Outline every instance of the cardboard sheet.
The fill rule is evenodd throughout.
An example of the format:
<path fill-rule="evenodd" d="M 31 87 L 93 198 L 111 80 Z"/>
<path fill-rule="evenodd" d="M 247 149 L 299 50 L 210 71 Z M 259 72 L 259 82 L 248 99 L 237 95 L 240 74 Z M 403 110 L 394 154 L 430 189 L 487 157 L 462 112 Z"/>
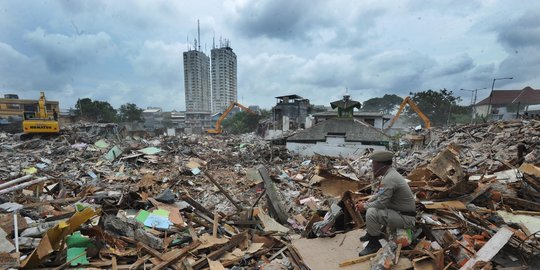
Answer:
<path fill-rule="evenodd" d="M 370 270 L 370 262 L 363 263 L 344 267 L 339 267 L 340 262 L 358 257 L 358 252 L 363 248 L 359 239 L 359 237 L 365 235 L 365 230 L 358 229 L 344 234 L 339 234 L 332 238 L 320 238 L 308 239 L 304 238 L 293 240 L 292 244 L 296 249 L 308 267 L 313 270 L 325 270 L 340 269 L 344 270 L 353 269 Z"/>

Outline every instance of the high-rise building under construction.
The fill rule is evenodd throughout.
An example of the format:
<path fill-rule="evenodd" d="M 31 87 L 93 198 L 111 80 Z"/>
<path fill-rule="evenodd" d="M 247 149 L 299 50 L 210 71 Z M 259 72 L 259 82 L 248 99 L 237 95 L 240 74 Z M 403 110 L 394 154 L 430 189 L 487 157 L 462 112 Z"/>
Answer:
<path fill-rule="evenodd" d="M 202 52 L 198 50 L 190 50 L 183 53 L 184 69 L 185 98 L 186 104 L 186 111 L 191 112 L 211 112 L 211 93 L 209 73 L 210 67 L 210 59 Z"/>
<path fill-rule="evenodd" d="M 231 102 L 237 101 L 237 57 L 230 46 L 229 42 L 227 40 L 224 44 L 220 44 L 219 48 L 213 48 L 211 51 L 212 97 L 212 112 L 217 113 L 225 111 Z"/>

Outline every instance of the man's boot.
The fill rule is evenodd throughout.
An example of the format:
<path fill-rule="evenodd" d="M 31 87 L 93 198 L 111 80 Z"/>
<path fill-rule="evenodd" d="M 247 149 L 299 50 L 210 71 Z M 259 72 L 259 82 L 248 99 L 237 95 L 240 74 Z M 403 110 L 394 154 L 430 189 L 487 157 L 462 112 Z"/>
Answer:
<path fill-rule="evenodd" d="M 367 233 L 366 234 L 358 239 L 362 242 L 366 242 L 372 240 L 370 239 L 378 240 L 383 238 L 383 235 L 381 234 L 377 236 L 372 236 Z"/>
<path fill-rule="evenodd" d="M 358 256 L 363 256 L 371 254 L 377 252 L 382 246 L 379 241 L 378 239 L 371 239 L 363 250 L 359 252 Z"/>

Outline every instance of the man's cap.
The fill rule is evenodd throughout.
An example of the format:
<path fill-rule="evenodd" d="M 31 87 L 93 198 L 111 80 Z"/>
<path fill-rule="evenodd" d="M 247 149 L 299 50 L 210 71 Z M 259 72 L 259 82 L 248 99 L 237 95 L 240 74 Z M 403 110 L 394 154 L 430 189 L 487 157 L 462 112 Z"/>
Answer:
<path fill-rule="evenodd" d="M 380 162 L 390 161 L 393 159 L 394 155 L 394 153 L 389 151 L 384 150 L 380 150 L 378 151 L 374 151 L 371 156 L 371 158 L 373 161 Z"/>

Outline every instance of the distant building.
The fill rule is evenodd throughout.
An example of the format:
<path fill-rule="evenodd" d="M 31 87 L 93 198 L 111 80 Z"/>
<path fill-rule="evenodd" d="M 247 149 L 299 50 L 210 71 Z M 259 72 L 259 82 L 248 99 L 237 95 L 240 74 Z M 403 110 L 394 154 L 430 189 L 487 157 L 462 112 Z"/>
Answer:
<path fill-rule="evenodd" d="M 170 114 L 169 118 L 173 128 L 184 130 L 186 123 L 186 113 L 184 112 L 171 111 Z M 166 115 L 165 118 L 167 119 Z"/>
<path fill-rule="evenodd" d="M 212 112 L 217 113 L 224 112 L 231 103 L 237 101 L 237 57 L 227 40 L 224 45 L 219 48 L 215 48 L 211 50 L 211 62 L 212 70 L 211 68 L 212 78 Z"/>
<path fill-rule="evenodd" d="M 356 118 L 354 114 L 354 108 L 360 108 L 361 103 L 351 100 L 347 96 L 342 100 L 336 101 L 331 103 L 332 107 L 338 109 L 328 118 L 317 123 L 313 126 L 304 130 L 297 131 L 295 134 L 287 138 L 286 144 L 289 151 L 304 156 L 310 156 L 316 154 L 331 156 L 351 156 L 356 157 L 362 155 L 366 149 L 374 150 L 387 148 L 389 144 L 390 138 L 379 129 Z"/>
<path fill-rule="evenodd" d="M 535 105 L 540 105 L 540 90 L 536 90 L 528 86 L 520 90 L 497 90 L 492 92 L 491 95 L 474 105 L 474 117 L 484 117 L 488 116 L 491 105 L 491 113 L 488 118 L 491 120 L 503 120 L 514 119 L 518 116 L 518 112 L 521 115 L 529 110 L 529 107 L 534 110 Z"/>
<path fill-rule="evenodd" d="M 163 120 L 162 109 L 157 107 L 148 107 L 147 109 L 142 112 L 142 117 L 144 121 L 144 129 L 149 130 L 153 131 L 154 130 L 163 128 Z"/>
<path fill-rule="evenodd" d="M 305 128 L 306 119 L 311 112 L 311 107 L 309 99 L 304 99 L 303 97 L 296 95 L 288 95 L 284 96 L 280 96 L 276 97 L 277 103 L 272 109 L 273 119 L 276 124 L 275 129 L 287 131 L 288 130 L 301 128 Z"/>
<path fill-rule="evenodd" d="M 190 50 L 183 53 L 184 71 L 184 85 L 185 93 L 186 111 L 193 112 L 211 112 L 211 93 L 209 73 L 210 67 L 210 58 L 200 51 L 196 50 Z"/>
<path fill-rule="evenodd" d="M 249 109 L 255 112 L 260 112 L 261 110 L 260 106 L 258 105 L 250 105 L 249 107 L 248 105 L 248 109 Z"/>
<path fill-rule="evenodd" d="M 4 98 L 0 98 L 0 122 L 19 122 L 23 120 L 23 116 L 25 112 L 36 112 L 38 105 L 38 100 L 28 99 L 19 99 L 18 95 L 14 94 L 5 94 Z M 47 114 L 52 117 L 53 111 L 60 112 L 59 106 L 59 102 L 57 101 L 46 100 L 46 106 Z"/>
<path fill-rule="evenodd" d="M 185 132 L 189 134 L 194 133 L 204 133 L 208 129 L 212 128 L 213 125 L 211 112 L 194 112 L 190 111 L 190 112 L 186 111 L 185 118 Z"/>

